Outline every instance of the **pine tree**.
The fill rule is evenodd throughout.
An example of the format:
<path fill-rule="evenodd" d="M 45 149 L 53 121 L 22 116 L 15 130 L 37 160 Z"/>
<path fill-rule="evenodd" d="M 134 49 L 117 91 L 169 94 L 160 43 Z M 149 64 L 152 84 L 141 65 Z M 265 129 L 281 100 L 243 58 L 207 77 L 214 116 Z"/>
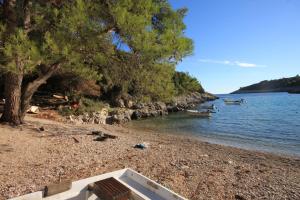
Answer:
<path fill-rule="evenodd" d="M 142 94 L 149 95 L 154 98 L 166 98 L 163 94 L 163 88 L 167 89 L 171 96 L 173 90 L 170 84 L 175 64 L 192 51 L 192 41 L 183 35 L 185 27 L 182 21 L 185 14 L 185 9 L 173 10 L 167 1 L 149 0 L 92 0 L 88 1 L 82 0 L 69 1 L 17 0 L 5 0 L 0 7 L 1 16 L 0 25 L 0 68 L 1 72 L 5 77 L 5 108 L 0 121 L 10 122 L 17 125 L 23 122 L 25 113 L 29 106 L 31 98 L 38 88 L 43 84 L 55 73 L 59 71 L 67 71 L 89 79 L 99 79 L 103 77 L 108 80 L 112 80 L 112 85 L 118 85 L 127 90 L 134 90 L 133 83 L 143 85 L 142 90 L 135 90 Z M 27 74 L 35 78 L 26 84 L 22 81 Z M 121 48 L 120 44 L 128 46 L 127 50 Z M 147 80 L 148 84 L 142 84 L 143 80 Z M 125 77 L 124 72 L 128 72 Z"/>

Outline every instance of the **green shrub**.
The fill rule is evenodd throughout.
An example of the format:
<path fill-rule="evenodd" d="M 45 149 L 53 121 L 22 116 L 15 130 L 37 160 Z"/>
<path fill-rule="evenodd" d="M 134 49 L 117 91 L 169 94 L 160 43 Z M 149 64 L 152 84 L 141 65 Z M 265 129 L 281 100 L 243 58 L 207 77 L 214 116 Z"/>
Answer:
<path fill-rule="evenodd" d="M 91 99 L 83 97 L 79 99 L 79 107 L 75 109 L 76 108 L 72 108 L 72 106 L 63 107 L 59 109 L 59 113 L 64 116 L 75 115 L 80 115 L 84 113 L 90 113 L 98 111 L 105 107 L 105 103 L 101 101 Z"/>
<path fill-rule="evenodd" d="M 205 92 L 199 81 L 194 77 L 193 77 L 187 72 L 175 72 L 173 79 L 175 86 L 176 94 L 178 95 L 185 94 L 191 92 L 198 92 L 202 93 Z"/>

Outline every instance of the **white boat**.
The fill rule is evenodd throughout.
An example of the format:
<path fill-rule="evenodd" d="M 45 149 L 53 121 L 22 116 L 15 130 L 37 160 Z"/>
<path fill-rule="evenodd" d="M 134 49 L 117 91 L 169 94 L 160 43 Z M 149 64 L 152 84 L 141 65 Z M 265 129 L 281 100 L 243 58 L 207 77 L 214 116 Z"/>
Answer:
<path fill-rule="evenodd" d="M 188 114 L 193 115 L 191 116 L 206 117 L 210 117 L 211 116 L 211 112 L 207 111 L 203 112 L 201 112 L 197 110 L 186 110 Z"/>
<path fill-rule="evenodd" d="M 243 103 L 245 101 L 242 99 L 238 100 L 234 100 L 224 99 L 225 104 L 230 105 L 239 105 Z"/>
<path fill-rule="evenodd" d="M 21 196 L 9 200 L 106 200 L 101 198 L 95 194 L 97 191 L 91 189 L 92 185 L 102 181 L 102 182 L 110 178 L 114 178 L 117 182 L 123 184 L 130 192 L 130 200 L 188 200 L 163 186 L 155 182 L 131 169 L 128 168 L 108 173 L 73 182 L 71 183 L 70 188 L 66 191 L 51 195 L 52 196 L 45 196 L 45 191 L 40 191 Z"/>

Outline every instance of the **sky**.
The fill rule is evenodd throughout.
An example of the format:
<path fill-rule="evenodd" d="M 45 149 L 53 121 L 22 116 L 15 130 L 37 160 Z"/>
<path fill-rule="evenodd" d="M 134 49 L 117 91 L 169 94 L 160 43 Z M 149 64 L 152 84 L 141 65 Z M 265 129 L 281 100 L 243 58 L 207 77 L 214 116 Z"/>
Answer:
<path fill-rule="evenodd" d="M 188 72 L 199 80 L 205 89 L 209 92 L 217 94 L 229 93 L 242 87 L 265 80 L 275 79 L 294 76 L 300 73 L 300 0 L 169 0 L 174 9 L 185 7 L 189 10 L 184 20 L 187 27 L 185 35 L 193 39 L 194 43 L 194 52 L 192 56 L 187 57 L 177 66 L 177 70 Z"/>

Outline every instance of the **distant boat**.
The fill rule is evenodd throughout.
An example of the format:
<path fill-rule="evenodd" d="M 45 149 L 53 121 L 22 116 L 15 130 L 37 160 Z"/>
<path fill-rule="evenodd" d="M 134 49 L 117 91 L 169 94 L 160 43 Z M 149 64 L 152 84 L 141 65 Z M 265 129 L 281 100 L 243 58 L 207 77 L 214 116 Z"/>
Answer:
<path fill-rule="evenodd" d="M 244 99 L 235 100 L 225 99 L 224 100 L 225 104 L 230 105 L 239 105 L 243 103 L 244 101 Z"/>
<path fill-rule="evenodd" d="M 210 117 L 211 116 L 211 112 L 207 111 L 201 112 L 197 110 L 186 110 L 189 115 L 200 117 Z"/>

